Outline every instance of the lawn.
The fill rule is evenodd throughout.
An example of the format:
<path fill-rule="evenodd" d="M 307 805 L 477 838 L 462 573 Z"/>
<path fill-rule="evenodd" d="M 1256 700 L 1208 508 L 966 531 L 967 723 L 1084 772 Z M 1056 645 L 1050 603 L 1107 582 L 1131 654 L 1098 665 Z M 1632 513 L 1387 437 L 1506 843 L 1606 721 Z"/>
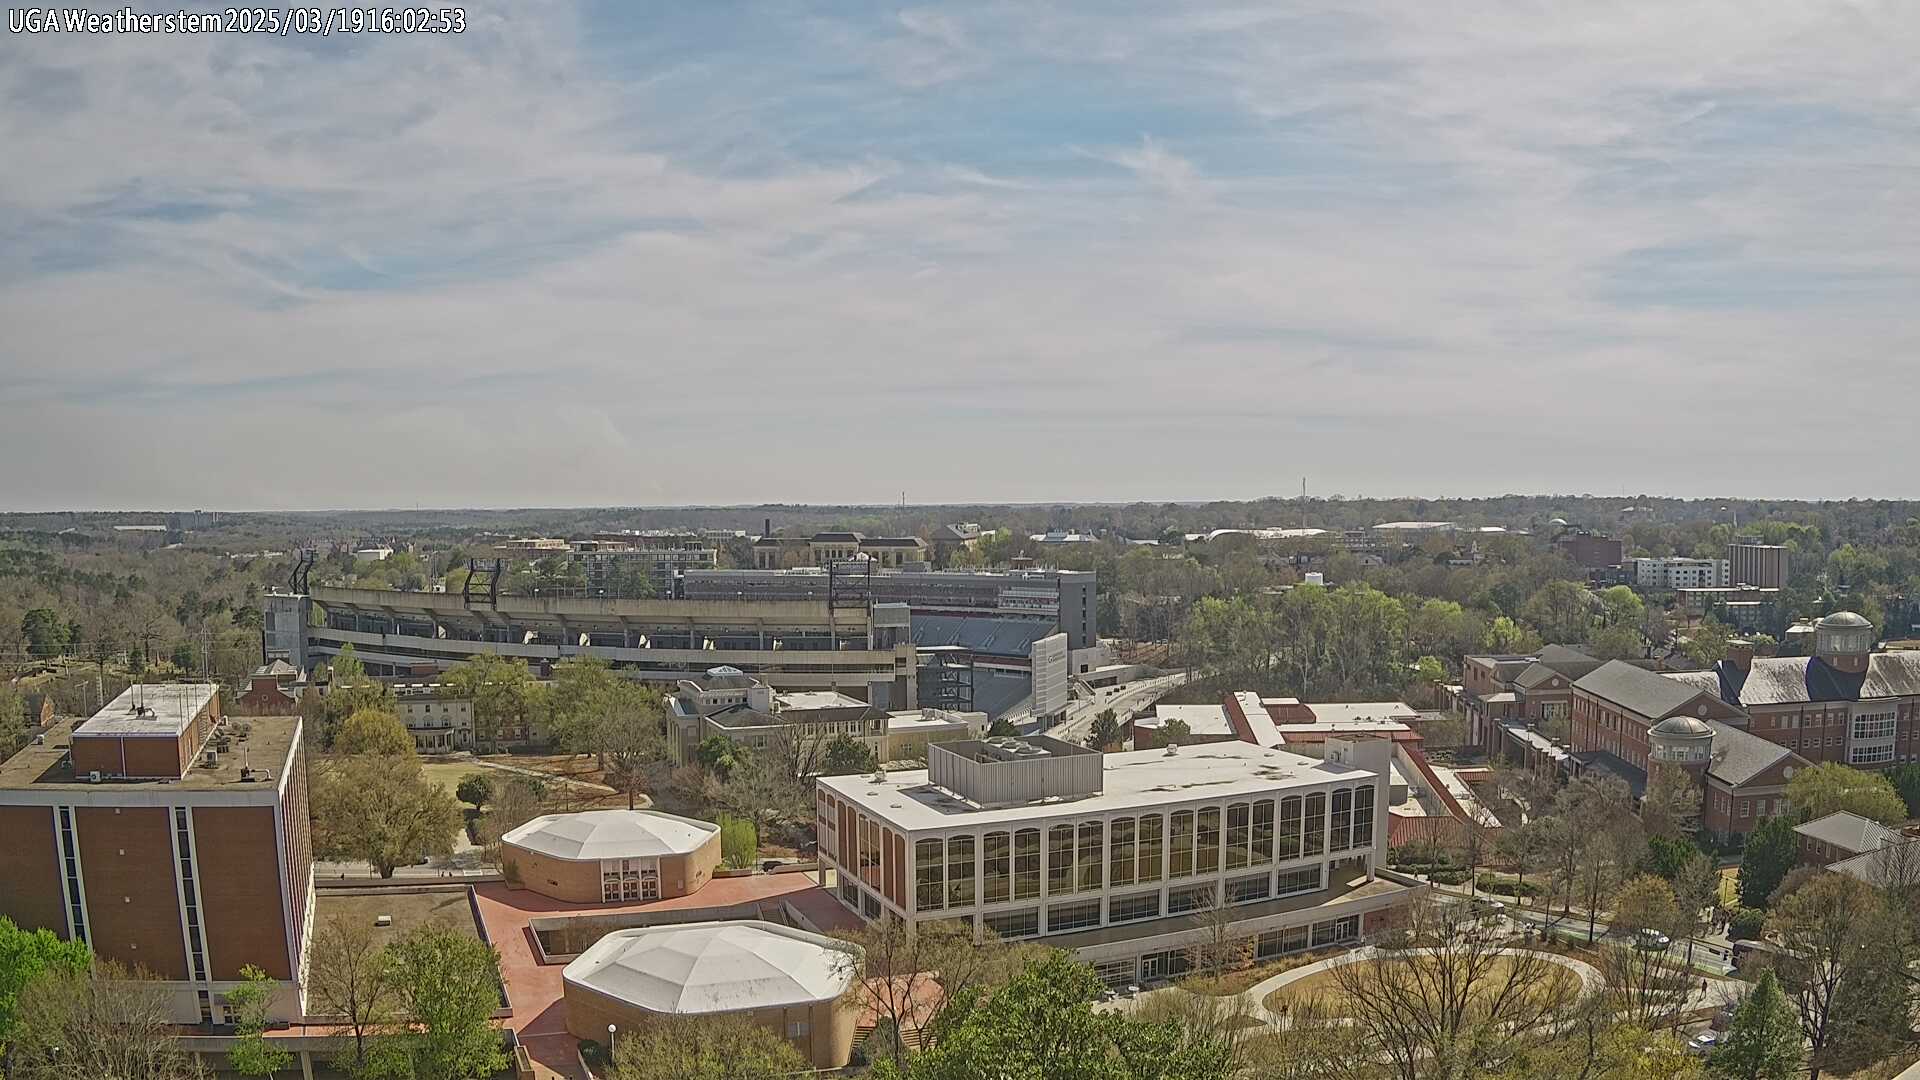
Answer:
<path fill-rule="evenodd" d="M 467 761 L 442 763 L 432 762 L 423 763 L 422 771 L 427 779 L 444 788 L 450 795 L 455 793 L 458 785 L 466 776 L 476 773 L 482 773 L 496 778 L 502 775 L 496 770 L 489 770 Z"/>
<path fill-rule="evenodd" d="M 1182 989 L 1205 996 L 1224 997 L 1242 993 L 1268 978 L 1341 953 L 1346 949 L 1323 950 L 1294 954 L 1256 963 L 1246 968 L 1215 976 L 1196 976 L 1188 978 L 1179 984 Z"/>
<path fill-rule="evenodd" d="M 1280 1012 L 1290 1005 L 1314 997 L 1320 997 L 1333 1014 L 1342 1015 L 1342 996 L 1334 971 L 1323 970 L 1296 981 L 1268 995 L 1264 1003 L 1271 1011 Z M 1500 986 L 1512 972 L 1513 960 L 1507 956 L 1496 957 L 1483 980 L 1483 985 Z M 1553 990 L 1557 992 L 1577 990 L 1579 981 L 1574 972 L 1554 963 L 1550 969 Z M 1357 961 L 1361 964 L 1379 964 L 1377 960 Z"/>

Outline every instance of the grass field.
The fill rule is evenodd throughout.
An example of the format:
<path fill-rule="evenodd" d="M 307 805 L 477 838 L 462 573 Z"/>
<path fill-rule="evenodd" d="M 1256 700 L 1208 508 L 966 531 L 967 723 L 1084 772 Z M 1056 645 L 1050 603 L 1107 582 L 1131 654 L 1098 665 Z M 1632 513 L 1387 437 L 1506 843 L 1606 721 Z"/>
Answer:
<path fill-rule="evenodd" d="M 495 770 L 489 770 L 468 761 L 456 762 L 427 762 L 422 765 L 423 774 L 431 781 L 444 788 L 450 795 L 455 794 L 458 783 L 468 775 L 475 773 L 483 773 L 496 778 L 502 775 Z"/>
<path fill-rule="evenodd" d="M 1343 1015 L 1343 996 L 1333 970 L 1322 970 L 1268 994 L 1265 1003 L 1268 1008 L 1277 1012 L 1290 1005 L 1318 996 L 1334 1015 Z M 1578 976 L 1568 969 L 1553 963 L 1550 967 L 1550 984 L 1555 992 L 1576 990 L 1578 986 Z M 1502 956 L 1495 959 L 1481 985 L 1499 987 L 1512 972 L 1513 959 Z M 1377 960 L 1357 961 L 1360 965 L 1379 964 Z"/>

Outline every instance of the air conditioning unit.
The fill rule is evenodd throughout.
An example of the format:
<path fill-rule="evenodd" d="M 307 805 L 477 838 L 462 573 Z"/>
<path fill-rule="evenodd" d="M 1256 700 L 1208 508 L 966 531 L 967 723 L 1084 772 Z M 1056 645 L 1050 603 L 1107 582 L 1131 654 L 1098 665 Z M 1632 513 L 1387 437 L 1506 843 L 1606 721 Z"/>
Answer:
<path fill-rule="evenodd" d="M 209 767 L 217 766 L 219 758 L 219 754 L 217 750 L 213 749 L 209 749 L 204 752 L 203 759 L 203 764 Z"/>
<path fill-rule="evenodd" d="M 88 772 L 88 782 L 91 784 L 98 784 L 102 782 L 103 778 L 102 773 L 96 769 Z"/>

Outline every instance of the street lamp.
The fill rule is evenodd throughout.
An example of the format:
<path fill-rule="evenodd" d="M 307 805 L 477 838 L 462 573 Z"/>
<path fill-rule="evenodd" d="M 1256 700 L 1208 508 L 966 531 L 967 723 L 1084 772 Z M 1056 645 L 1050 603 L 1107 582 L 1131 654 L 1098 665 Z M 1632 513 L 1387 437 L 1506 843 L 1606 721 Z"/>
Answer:
<path fill-rule="evenodd" d="M 614 1042 L 616 1031 L 616 1025 L 610 1022 L 607 1026 L 608 1039 L 607 1046 L 609 1058 L 611 1058 L 614 1050 Z"/>

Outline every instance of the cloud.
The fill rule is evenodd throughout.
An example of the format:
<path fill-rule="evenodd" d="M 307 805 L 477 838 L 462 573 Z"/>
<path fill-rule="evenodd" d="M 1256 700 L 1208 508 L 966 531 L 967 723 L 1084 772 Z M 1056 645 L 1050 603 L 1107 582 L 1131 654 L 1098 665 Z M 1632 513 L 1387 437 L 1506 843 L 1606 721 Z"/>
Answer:
<path fill-rule="evenodd" d="M 13 507 L 459 505 L 799 500 L 1208 498 L 1290 491 L 1303 471 L 1328 491 L 1471 493 L 1526 489 L 1920 496 L 1899 459 L 1807 437 L 1818 430 L 1902 431 L 1920 387 L 1910 303 L 1920 279 L 1920 250 L 1897 225 L 1920 217 L 1918 13 L 1905 6 L 1612 5 L 1569 14 L 1516 3 L 1463 12 L 1408 0 L 1368 4 L 1027 5 L 740 9 L 469 5 L 469 33 L 455 37 L 11 39 L 0 65 L 0 454 L 28 462 L 0 498 Z"/>

